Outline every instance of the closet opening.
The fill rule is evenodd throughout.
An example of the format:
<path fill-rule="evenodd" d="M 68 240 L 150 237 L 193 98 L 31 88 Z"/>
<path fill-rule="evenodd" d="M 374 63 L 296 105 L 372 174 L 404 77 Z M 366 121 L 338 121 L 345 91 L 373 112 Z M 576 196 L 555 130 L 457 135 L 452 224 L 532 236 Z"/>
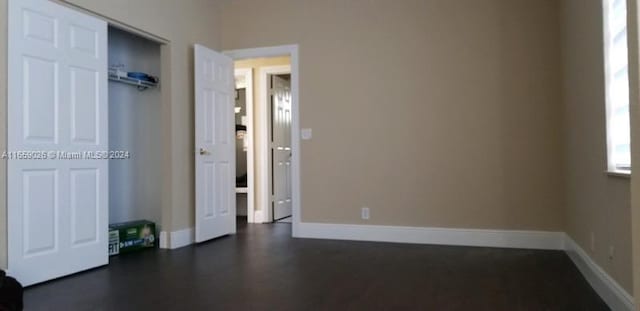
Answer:
<path fill-rule="evenodd" d="M 128 223 L 142 220 L 153 222 L 155 226 L 146 226 L 139 236 L 144 236 L 145 243 L 152 248 L 158 248 L 160 227 L 162 220 L 162 190 L 163 176 L 162 157 L 163 149 L 162 100 L 160 88 L 161 68 L 161 44 L 132 33 L 113 27 L 108 27 L 108 55 L 109 77 L 108 90 L 109 150 L 115 155 L 109 159 L 109 220 L 110 228 L 114 224 Z M 110 242 L 109 252 L 113 255 L 112 243 L 116 243 L 112 236 L 113 229 L 110 229 Z M 119 249 L 121 254 L 124 238 L 119 236 Z"/>

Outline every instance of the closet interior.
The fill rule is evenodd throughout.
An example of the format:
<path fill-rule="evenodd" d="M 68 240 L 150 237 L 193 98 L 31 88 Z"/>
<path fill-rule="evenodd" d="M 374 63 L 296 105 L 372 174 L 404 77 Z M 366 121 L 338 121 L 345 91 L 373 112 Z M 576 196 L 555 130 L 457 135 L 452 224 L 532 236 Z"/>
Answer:
<path fill-rule="evenodd" d="M 158 227 L 161 223 L 162 171 L 162 152 L 163 148 L 160 81 L 161 73 L 161 44 L 110 26 L 108 33 L 109 99 L 109 150 L 114 151 L 124 151 L 128 156 L 124 159 L 109 159 L 109 223 L 118 223 L 144 219 L 155 222 Z"/>

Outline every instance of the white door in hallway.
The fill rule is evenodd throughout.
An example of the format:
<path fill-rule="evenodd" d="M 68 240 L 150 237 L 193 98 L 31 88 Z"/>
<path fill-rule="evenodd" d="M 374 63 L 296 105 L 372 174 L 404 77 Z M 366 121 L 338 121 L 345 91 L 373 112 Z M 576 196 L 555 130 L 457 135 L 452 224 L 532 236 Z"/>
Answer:
<path fill-rule="evenodd" d="M 292 216 L 291 165 L 292 154 L 291 141 L 291 107 L 291 86 L 289 75 L 270 75 L 270 92 L 269 101 L 271 113 L 271 130 L 272 188 L 272 196 L 273 220 L 277 220 L 286 218 Z"/>
<path fill-rule="evenodd" d="M 235 85 L 233 61 L 229 57 L 200 45 L 195 45 L 195 55 L 194 59 L 195 73 L 195 142 L 196 223 L 195 236 L 197 242 L 201 242 L 236 232 L 235 169 L 235 148 L 234 99 Z"/>
<path fill-rule="evenodd" d="M 24 285 L 29 285 L 107 264 L 108 204 L 108 160 L 61 159 L 61 156 L 79 154 L 86 151 L 106 151 L 108 147 L 107 84 L 107 23 L 46 0 L 10 0 L 8 8 L 9 43 L 8 52 L 8 194 L 8 271 Z"/>

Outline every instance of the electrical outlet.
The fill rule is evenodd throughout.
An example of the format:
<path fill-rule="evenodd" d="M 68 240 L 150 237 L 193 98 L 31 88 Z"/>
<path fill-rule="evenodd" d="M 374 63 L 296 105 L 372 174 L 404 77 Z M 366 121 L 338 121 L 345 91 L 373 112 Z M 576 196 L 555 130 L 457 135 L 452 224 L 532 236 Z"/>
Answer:
<path fill-rule="evenodd" d="M 303 128 L 301 131 L 301 138 L 304 140 L 310 140 L 312 137 L 312 129 L 310 128 Z"/>
<path fill-rule="evenodd" d="M 609 248 L 609 260 L 613 260 L 615 253 L 615 248 L 612 244 Z"/>
<path fill-rule="evenodd" d="M 370 217 L 370 209 L 367 207 L 363 207 L 361 210 L 361 218 L 364 220 L 368 220 Z"/>
<path fill-rule="evenodd" d="M 590 248 L 592 252 L 595 252 L 595 235 L 592 231 L 590 234 Z"/>

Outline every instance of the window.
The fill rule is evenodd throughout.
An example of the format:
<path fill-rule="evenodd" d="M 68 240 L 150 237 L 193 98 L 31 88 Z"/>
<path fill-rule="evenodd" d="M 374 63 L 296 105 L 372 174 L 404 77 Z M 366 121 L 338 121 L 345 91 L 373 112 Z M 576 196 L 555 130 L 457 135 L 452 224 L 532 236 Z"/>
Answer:
<path fill-rule="evenodd" d="M 604 36 L 606 88 L 607 132 L 608 158 L 608 170 L 614 172 L 629 172 L 631 168 L 630 153 L 630 124 L 629 101 L 628 62 L 626 0 L 604 0 Z"/>

